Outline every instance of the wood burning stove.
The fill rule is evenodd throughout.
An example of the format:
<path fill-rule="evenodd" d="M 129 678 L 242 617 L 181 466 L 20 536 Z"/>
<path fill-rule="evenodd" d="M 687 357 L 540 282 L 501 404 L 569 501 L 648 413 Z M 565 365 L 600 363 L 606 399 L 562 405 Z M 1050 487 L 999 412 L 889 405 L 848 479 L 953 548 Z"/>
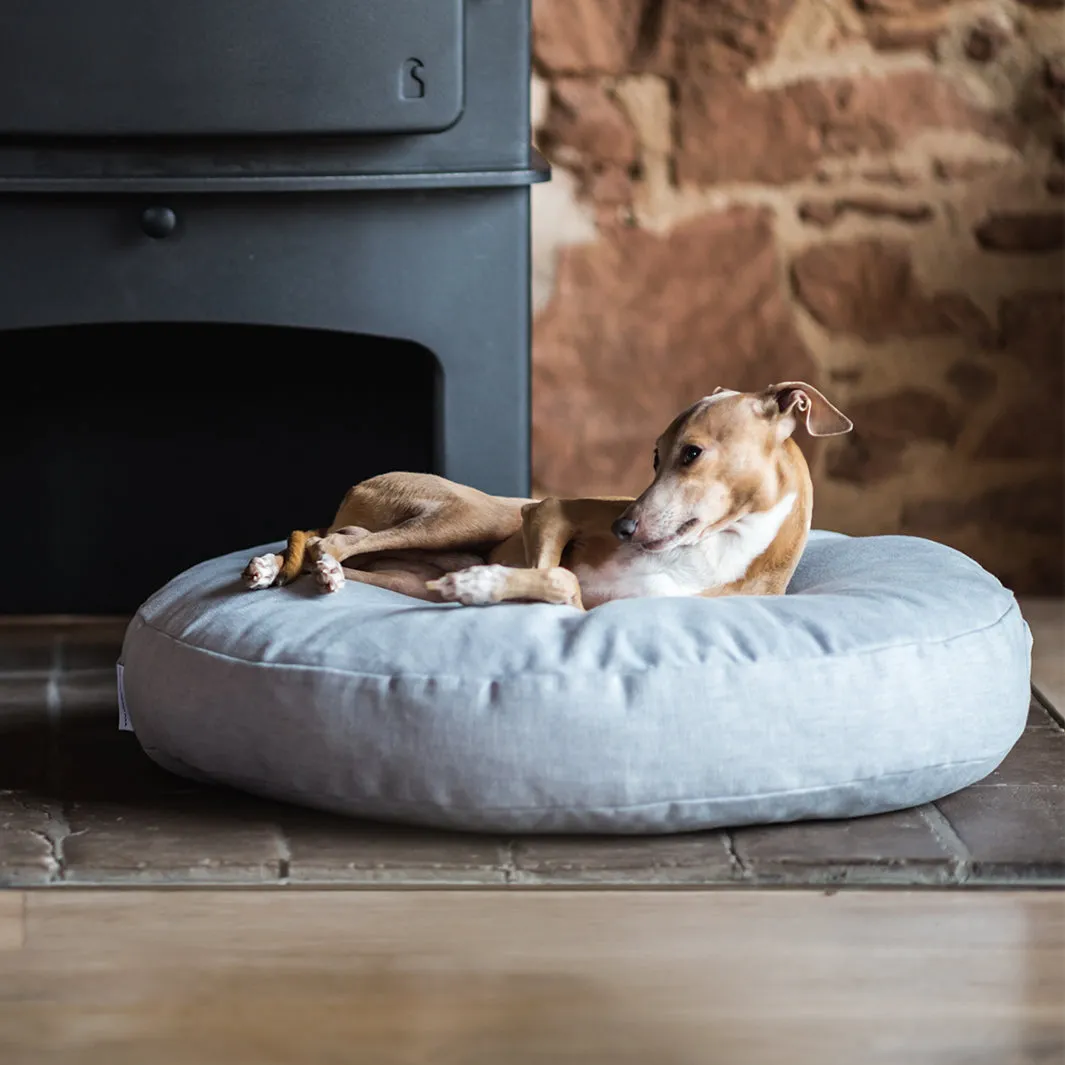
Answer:
<path fill-rule="evenodd" d="M 549 176 L 529 137 L 529 0 L 270 0 L 251 6 L 232 0 L 8 0 L 0 11 L 0 343 L 7 369 L 0 461 L 12 527 L 0 531 L 0 550 L 33 554 L 40 570 L 0 586 L 0 612 L 127 612 L 164 578 L 198 557 L 285 535 L 288 524 L 325 522 L 348 483 L 399 465 L 432 470 L 498 494 L 529 491 L 529 185 Z M 158 563 L 123 564 L 120 532 L 151 524 Z M 231 492 L 241 495 L 244 518 L 230 520 Z M 152 429 L 152 403 L 168 414 Z M 246 468 L 253 452 L 262 458 L 257 473 Z"/>

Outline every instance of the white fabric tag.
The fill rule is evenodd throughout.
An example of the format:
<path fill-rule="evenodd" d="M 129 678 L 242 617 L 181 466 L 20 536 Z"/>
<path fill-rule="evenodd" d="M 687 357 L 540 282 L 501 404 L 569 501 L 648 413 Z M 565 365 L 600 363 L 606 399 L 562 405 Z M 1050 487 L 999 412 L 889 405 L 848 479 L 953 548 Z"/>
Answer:
<path fill-rule="evenodd" d="M 118 727 L 120 731 L 134 731 L 126 703 L 124 687 L 124 667 L 122 663 L 116 663 L 119 718 Z"/>

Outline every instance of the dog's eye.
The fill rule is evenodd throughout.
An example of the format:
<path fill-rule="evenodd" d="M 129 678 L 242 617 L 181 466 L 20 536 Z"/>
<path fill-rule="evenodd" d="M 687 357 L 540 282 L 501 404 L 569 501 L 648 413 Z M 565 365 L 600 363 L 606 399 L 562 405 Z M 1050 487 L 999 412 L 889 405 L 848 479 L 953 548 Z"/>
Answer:
<path fill-rule="evenodd" d="M 680 463 L 684 466 L 690 465 L 702 453 L 702 449 L 693 445 L 689 445 L 682 449 L 680 455 Z"/>
<path fill-rule="evenodd" d="M 653 454 L 653 468 L 656 472 L 658 470 L 660 463 L 659 454 L 657 450 Z"/>

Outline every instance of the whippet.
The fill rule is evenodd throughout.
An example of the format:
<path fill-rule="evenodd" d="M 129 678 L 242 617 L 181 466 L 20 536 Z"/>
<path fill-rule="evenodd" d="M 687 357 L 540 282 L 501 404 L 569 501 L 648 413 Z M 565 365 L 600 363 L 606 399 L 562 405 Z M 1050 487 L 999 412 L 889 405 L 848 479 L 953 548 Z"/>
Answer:
<path fill-rule="evenodd" d="M 614 599 L 643 596 L 783 595 L 800 558 L 810 528 L 813 490 L 807 464 L 792 435 L 801 417 L 812 437 L 833 436 L 851 431 L 852 423 L 817 390 L 802 382 L 786 382 L 752 394 L 719 388 L 677 416 L 655 443 L 652 484 L 637 498 L 531 499 L 496 497 L 433 475 L 391 472 L 362 482 L 348 490 L 328 530 L 292 532 L 284 553 L 251 560 L 242 577 L 251 590 L 283 585 L 309 570 L 323 592 L 338 592 L 351 579 L 430 601 L 482 605 L 511 601 L 547 602 L 588 609 Z"/>

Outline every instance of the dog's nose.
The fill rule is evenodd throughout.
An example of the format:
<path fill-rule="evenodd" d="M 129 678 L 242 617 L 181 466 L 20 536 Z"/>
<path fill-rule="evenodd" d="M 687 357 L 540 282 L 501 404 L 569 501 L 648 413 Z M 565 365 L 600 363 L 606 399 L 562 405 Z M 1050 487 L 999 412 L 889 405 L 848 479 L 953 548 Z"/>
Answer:
<path fill-rule="evenodd" d="M 631 540 L 636 531 L 638 526 L 638 522 L 631 518 L 620 517 L 612 524 L 612 532 L 619 540 L 626 541 Z"/>

